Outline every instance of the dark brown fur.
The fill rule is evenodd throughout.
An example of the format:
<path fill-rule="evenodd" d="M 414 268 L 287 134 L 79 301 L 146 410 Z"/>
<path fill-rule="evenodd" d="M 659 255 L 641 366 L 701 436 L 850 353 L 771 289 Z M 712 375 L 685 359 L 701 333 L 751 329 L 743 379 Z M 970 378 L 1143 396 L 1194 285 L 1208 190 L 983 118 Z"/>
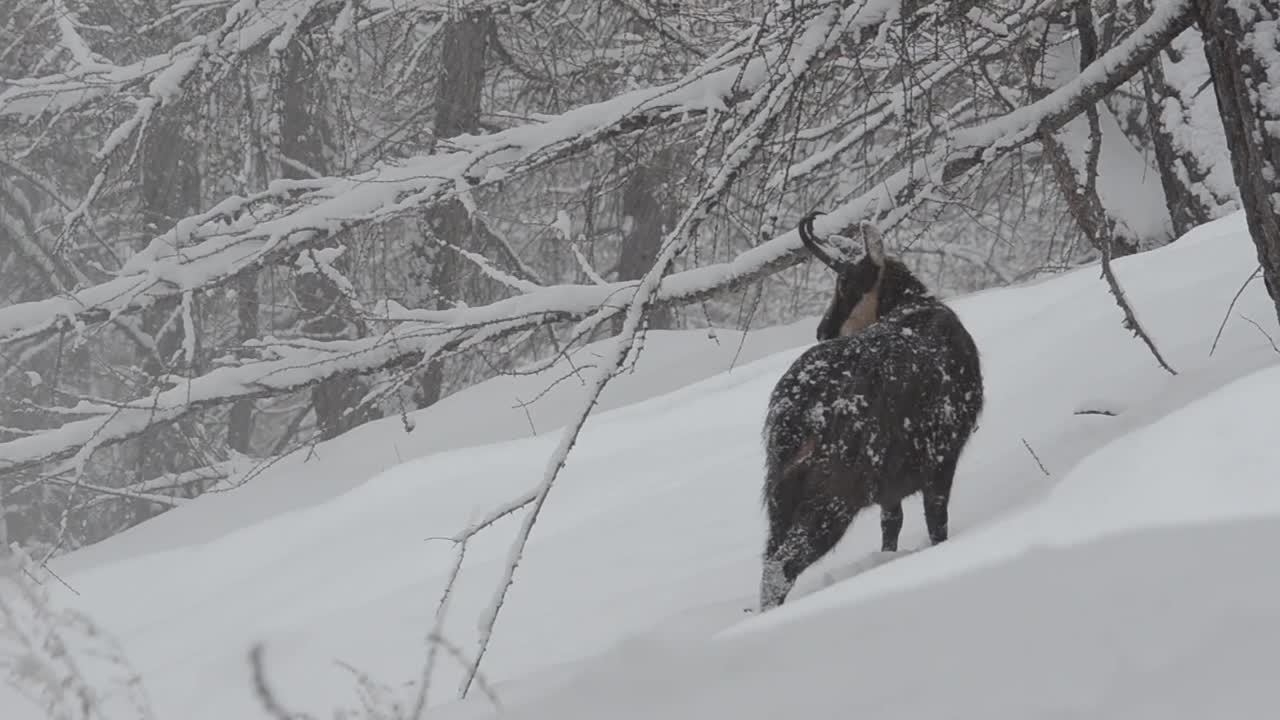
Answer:
<path fill-rule="evenodd" d="M 774 387 L 765 428 L 767 463 L 765 498 L 770 524 L 761 589 L 761 606 L 767 608 L 782 603 L 800 573 L 836 545 L 860 510 L 873 504 L 881 506 L 882 550 L 896 550 L 902 523 L 901 500 L 922 491 L 929 534 L 935 545 L 947 538 L 947 512 L 954 470 L 983 405 L 983 387 L 977 347 L 955 313 L 933 296 L 901 262 L 885 257 L 877 232 L 866 235 L 867 254 L 855 262 L 820 245 L 812 233 L 812 215 L 801 222 L 801 235 L 814 254 L 839 272 L 836 293 L 816 332 L 820 342 L 798 358 Z"/>

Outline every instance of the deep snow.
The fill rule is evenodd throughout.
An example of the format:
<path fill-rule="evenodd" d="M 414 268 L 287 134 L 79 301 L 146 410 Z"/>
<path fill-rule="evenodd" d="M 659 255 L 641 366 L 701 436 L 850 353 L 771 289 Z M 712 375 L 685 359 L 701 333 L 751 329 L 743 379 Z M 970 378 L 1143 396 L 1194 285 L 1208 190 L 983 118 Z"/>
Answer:
<path fill-rule="evenodd" d="M 771 384 L 812 339 L 813 320 L 748 336 L 742 362 L 726 373 L 736 339 L 715 350 L 703 333 L 654 334 L 634 374 L 618 382 L 608 411 L 593 417 L 547 505 L 500 619 L 484 672 L 516 717 L 775 717 L 792 714 L 891 717 L 1152 717 L 1259 716 L 1269 704 L 1268 651 L 1280 637 L 1279 577 L 1268 554 L 1280 538 L 1280 487 L 1274 481 L 1273 413 L 1280 401 L 1280 372 L 1271 342 L 1241 315 L 1274 328 L 1274 312 L 1258 280 L 1243 293 L 1212 357 L 1209 348 L 1233 295 L 1257 263 L 1238 213 L 1197 230 L 1167 248 L 1114 263 L 1139 316 L 1179 375 L 1169 377 L 1125 330 L 1095 267 L 954 302 L 978 342 L 987 379 L 987 409 L 957 475 L 949 543 L 878 565 L 878 522 L 861 517 L 837 551 L 802 577 L 789 604 L 760 617 L 743 614 L 756 598 L 762 535 L 760 423 Z M 532 395 L 553 376 L 487 382 L 421 414 L 408 437 L 394 418 L 317 448 L 316 457 L 284 463 L 242 489 L 198 500 L 56 564 L 90 612 L 123 641 L 164 718 L 263 718 L 248 688 L 247 647 L 264 640 L 272 679 L 286 703 L 327 716 L 336 701 L 351 704 L 355 683 L 339 659 L 396 686 L 413 679 L 453 549 L 430 537 L 450 535 L 496 504 L 535 485 L 576 392 L 558 390 L 534 404 L 535 438 L 514 400 Z M 444 633 L 469 653 L 518 521 L 510 519 L 472 543 Z M 919 501 L 907 502 L 903 548 L 926 545 Z M 433 703 L 447 702 L 462 673 L 443 661 L 433 684 Z M 481 715 L 487 708 L 479 699 L 438 708 L 442 718 Z M 1081 409 L 1108 410 L 1116 416 L 1073 414 Z"/>
<path fill-rule="evenodd" d="M 999 565 L 943 579 L 925 589 L 881 592 L 862 602 L 799 613 L 765 631 L 739 635 L 720 643 L 632 645 L 597 663 L 557 692 L 510 712 L 512 719 L 732 717 L 736 719 L 870 717 L 878 719 L 981 718 L 992 720 L 1039 718 L 1141 719 L 1265 717 L 1273 702 L 1274 648 L 1280 637 L 1274 600 L 1280 592 L 1280 573 L 1263 571 L 1280 536 L 1280 521 L 1272 517 L 1146 530 L 1060 547 L 1035 547 Z"/>

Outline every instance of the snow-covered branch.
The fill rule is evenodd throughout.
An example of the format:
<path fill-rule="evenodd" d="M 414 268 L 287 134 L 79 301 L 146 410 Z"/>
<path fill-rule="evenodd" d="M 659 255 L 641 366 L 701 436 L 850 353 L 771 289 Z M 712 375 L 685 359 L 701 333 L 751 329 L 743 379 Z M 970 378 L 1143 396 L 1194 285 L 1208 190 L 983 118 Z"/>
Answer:
<path fill-rule="evenodd" d="M 302 248 L 311 247 L 351 227 L 394 217 L 556 162 L 609 139 L 655 126 L 688 123 L 709 112 L 720 112 L 735 103 L 735 95 L 755 89 L 778 54 L 776 50 L 752 59 L 740 69 L 730 53 L 675 83 L 632 92 L 604 102 L 586 105 L 548 120 L 485 136 L 462 136 L 451 139 L 447 149 L 348 177 L 276 181 L 264 192 L 248 197 L 230 197 L 203 213 L 183 220 L 128 261 L 115 279 L 62 296 L 0 308 L 0 344 L 31 339 L 63 329 L 79 329 L 125 313 L 134 313 L 162 298 L 225 284 L 247 270 L 283 261 Z"/>
<path fill-rule="evenodd" d="M 0 470 L 12 471 L 78 455 L 136 436 L 153 425 L 170 422 L 201 409 L 243 399 L 281 395 L 334 377 L 420 362 L 423 358 L 467 348 L 542 324 L 577 321 L 595 315 L 606 319 L 626 310 L 641 284 L 635 280 L 602 284 L 548 286 L 484 306 L 433 310 L 390 309 L 375 319 L 400 323 L 382 335 L 354 340 L 284 345 L 264 343 L 263 350 L 279 352 L 281 357 L 220 368 L 150 396 L 46 432 L 0 444 Z M 838 207 L 816 221 L 819 232 L 830 233 L 859 220 L 880 215 L 884 224 L 898 223 L 912 201 L 1036 139 L 1040 132 L 1059 128 L 1133 74 L 1166 43 L 1191 23 L 1190 2 L 1169 2 L 1125 40 L 1083 71 L 1079 77 L 1037 102 L 978 126 L 955 132 L 950 148 L 942 148 L 890 177 L 874 189 Z M 668 275 L 656 287 L 651 304 L 691 303 L 737 287 L 801 261 L 799 236 L 790 230 L 728 261 Z M 189 272 L 203 259 L 238 248 L 243 259 L 247 240 L 219 242 L 211 240 L 180 257 L 154 260 L 152 266 L 167 267 L 173 280 L 160 281 L 147 273 L 120 279 L 166 289 L 193 285 Z M 287 214 L 277 227 L 271 221 L 242 231 L 256 239 L 258 256 L 271 252 L 269 245 L 289 242 L 282 234 L 299 222 L 313 222 L 323 217 L 319 204 Z M 66 302 L 63 297 L 0 309 L 0 324 L 8 338 L 36 334 L 39 325 L 22 322 L 31 316 L 16 312 L 42 305 L 46 324 L 70 320 L 46 305 Z M 122 289 L 109 296 L 99 287 L 99 313 L 109 308 L 119 312 L 130 306 Z M 348 193 L 379 205 L 379 186 L 348 188 Z M 669 112 L 677 91 L 668 89 L 669 95 L 648 100 Z M 559 128 L 586 120 L 575 112 L 552 121 Z M 503 135 L 512 151 L 527 151 L 516 135 Z M 634 114 L 614 107 L 614 126 Z M 721 93 L 733 93 L 732 85 L 724 85 Z M 518 128 L 525 134 L 536 134 L 529 128 Z M 469 140 L 492 141 L 493 136 Z M 404 183 L 427 182 L 406 178 Z M 134 298 L 148 297 L 140 290 Z"/>
<path fill-rule="evenodd" d="M 437 151 L 351 176 L 274 181 L 266 191 L 248 197 L 230 196 L 204 213 L 185 218 L 128 261 L 114 279 L 61 296 L 0 309 L 0 345 L 27 340 L 62 330 L 78 330 L 149 306 L 157 300 L 226 284 L 247 270 L 281 262 L 350 228 L 395 217 L 486 187 L 496 187 L 526 173 L 561 161 L 609 140 L 645 130 L 688 124 L 725 112 L 757 89 L 789 47 L 791 29 L 806 25 L 802 17 L 784 29 L 770 31 L 754 46 L 744 37 L 734 39 L 677 82 L 630 92 L 537 122 L 487 135 L 453 137 Z M 896 18 L 894 3 L 846 3 L 833 0 L 803 8 L 809 19 L 831 9 L 855 25 L 871 28 Z M 244 13 L 268 14 L 249 31 L 234 33 L 240 49 L 281 32 L 288 19 L 268 12 L 277 2 Z M 183 63 L 170 62 L 167 72 L 190 73 L 196 54 Z M 0 95 L 0 112 L 8 94 L 30 85 L 22 83 Z M 159 75 L 151 83 L 152 89 L 173 85 Z M 149 96 L 144 104 L 154 105 L 161 100 Z M 319 11 L 324 2 L 309 3 Z M 230 22 L 224 28 L 244 27 Z M 70 217 L 78 217 L 83 204 Z"/>
<path fill-rule="evenodd" d="M 185 471 L 169 473 L 121 487 L 107 487 L 83 481 L 74 477 L 71 470 L 58 471 L 16 484 L 9 489 L 9 493 L 19 493 L 36 484 L 47 482 L 67 486 L 96 496 L 87 501 L 85 505 L 94 505 L 114 499 L 127 499 L 147 501 L 170 507 L 182 504 L 186 499 L 168 493 L 189 490 L 193 485 L 205 490 L 215 483 L 232 484 L 239 475 L 251 472 L 254 463 L 243 458 L 236 458 L 207 466 Z"/>
<path fill-rule="evenodd" d="M 404 3 L 393 0 L 366 0 L 355 4 L 347 0 L 235 0 L 228 2 L 222 25 L 213 33 L 197 36 L 163 53 L 122 65 L 113 64 L 93 54 L 75 30 L 74 20 L 57 1 L 54 7 L 63 46 L 73 57 L 69 68 L 40 77 L 5 79 L 6 88 L 0 92 L 0 116 L 30 117 L 78 110 L 102 101 L 118 102 L 124 98 L 149 115 L 151 107 L 181 95 L 198 76 L 193 72 L 203 63 L 217 63 L 222 70 L 305 22 L 327 22 L 337 35 L 350 28 L 386 22 L 396 16 L 409 16 L 416 22 L 437 22 L 451 13 L 484 8 L 494 13 L 525 13 L 533 3 L 508 0 L 477 0 L 454 2 L 432 0 Z M 128 133 L 135 129 L 136 116 L 126 123 Z M 113 136 L 126 132 L 125 125 L 120 125 Z"/>
<path fill-rule="evenodd" d="M 52 430 L 0 444 L 0 472 L 11 471 L 74 455 L 87 446 L 105 447 L 138 435 L 150 427 L 170 422 L 197 411 L 241 399 L 268 397 L 292 392 L 339 376 L 419 363 L 426 355 L 437 355 L 553 322 L 572 322 L 600 312 L 606 320 L 626 308 L 626 299 L 636 292 L 637 280 L 595 285 L 565 285 L 546 287 L 484 306 L 438 310 L 389 310 L 369 319 L 399 322 L 383 335 L 349 341 L 260 343 L 258 349 L 281 357 L 219 368 L 144 398 L 110 408 Z M 671 304 L 697 302 L 719 292 L 728 291 L 800 261 L 798 237 L 793 232 L 744 253 L 733 260 L 666 276 L 656 297 L 656 302 Z"/>
<path fill-rule="evenodd" d="M 1083 70 L 1075 78 L 1034 103 L 1017 108 L 993 120 L 954 132 L 945 145 L 881 182 L 875 191 L 853 199 L 815 221 L 815 229 L 824 233 L 834 232 L 864 218 L 877 211 L 896 221 L 903 215 L 907 201 L 959 180 L 1015 150 L 1037 140 L 1042 133 L 1050 133 L 1060 129 L 1133 76 L 1173 39 L 1195 22 L 1194 8 L 1190 0 L 1171 0 L 1161 6 L 1129 36 Z"/>
<path fill-rule="evenodd" d="M 1153 11 L 1152 15 L 1127 38 L 1082 71 L 1071 81 L 1040 100 L 1010 113 L 999 120 L 957 132 L 954 139 L 955 150 L 950 153 L 942 169 L 944 181 L 949 181 L 990 160 L 994 156 L 1033 141 L 1040 132 L 1058 130 L 1135 75 L 1178 35 L 1191 26 L 1195 19 L 1194 7 L 1189 0 L 1170 0 Z"/>

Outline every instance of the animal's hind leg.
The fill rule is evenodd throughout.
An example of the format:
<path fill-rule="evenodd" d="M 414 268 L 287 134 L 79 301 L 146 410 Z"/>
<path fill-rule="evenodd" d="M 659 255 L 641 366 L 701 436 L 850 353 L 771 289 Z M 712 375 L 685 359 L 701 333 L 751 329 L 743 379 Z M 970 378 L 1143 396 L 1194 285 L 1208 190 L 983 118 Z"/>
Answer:
<path fill-rule="evenodd" d="M 893 552 L 897 551 L 899 535 L 903 524 L 903 514 L 901 502 L 881 506 L 882 546 L 882 552 Z"/>
<path fill-rule="evenodd" d="M 832 549 L 843 536 L 853 518 L 853 513 L 843 501 L 838 498 L 823 495 L 815 497 L 808 497 L 801 501 L 786 526 L 771 526 L 770 540 L 765 557 L 761 585 L 761 609 L 768 609 L 781 604 L 802 572 Z"/>
<path fill-rule="evenodd" d="M 935 545 L 948 539 L 948 520 L 950 495 L 958 458 L 953 458 L 945 461 L 931 481 L 926 483 L 923 489 L 923 500 L 926 523 L 931 542 Z"/>

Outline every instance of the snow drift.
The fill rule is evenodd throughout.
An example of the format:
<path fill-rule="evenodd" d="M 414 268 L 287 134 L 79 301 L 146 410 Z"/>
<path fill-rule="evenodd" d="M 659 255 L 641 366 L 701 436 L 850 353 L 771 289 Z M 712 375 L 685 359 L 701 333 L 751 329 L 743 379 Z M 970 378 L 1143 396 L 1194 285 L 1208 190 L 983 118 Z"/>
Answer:
<path fill-rule="evenodd" d="M 1087 717 L 1093 719 L 1259 717 L 1270 704 L 1274 648 L 1280 637 L 1274 600 L 1280 592 L 1280 573 L 1261 571 L 1271 560 L 1268 549 L 1280 541 L 1280 520 L 1270 518 L 1133 532 L 1073 545 L 1034 548 L 1008 562 L 944 580 L 923 590 L 882 593 L 862 602 L 798 615 L 773 632 L 756 632 L 701 646 L 625 648 L 575 679 L 559 692 L 508 714 L 512 718 L 688 718 L 873 717 L 879 720 L 955 717 L 1006 719 Z"/>
<path fill-rule="evenodd" d="M 1269 695 L 1267 651 L 1280 637 L 1279 578 L 1267 553 L 1280 539 L 1280 487 L 1270 477 L 1277 458 L 1269 430 L 1280 393 L 1274 346 L 1247 318 L 1272 328 L 1274 311 L 1259 282 L 1251 283 L 1228 315 L 1231 300 L 1257 263 L 1241 215 L 1231 215 L 1157 251 L 1114 263 L 1144 324 L 1179 375 L 1167 375 L 1126 331 L 1095 267 L 954 301 L 982 351 L 988 404 L 956 477 L 949 544 L 888 559 L 877 553 L 879 524 L 860 517 L 837 550 L 802 577 L 787 606 L 756 618 L 742 612 L 755 604 L 762 539 L 760 422 L 771 386 L 812 337 L 813 321 L 747 336 L 748 361 L 715 375 L 733 359 L 699 333 L 669 333 L 649 346 L 611 406 L 589 424 L 539 522 L 502 614 L 483 673 L 516 717 L 777 717 L 785 715 L 904 717 L 1186 717 L 1259 715 Z M 371 425 L 219 497 L 203 498 L 59 563 L 85 607 L 123 640 L 163 718 L 263 718 L 250 689 L 246 650 L 262 640 L 272 680 L 286 704 L 327 717 L 336 703 L 355 704 L 350 664 L 407 696 L 425 655 L 424 640 L 453 556 L 443 537 L 537 482 L 575 396 L 566 386 L 534 403 L 536 436 L 513 418 L 512 404 L 557 375 L 485 383 L 419 415 L 415 432 L 405 437 L 398 420 Z M 443 630 L 450 641 L 469 653 L 518 522 L 510 518 L 472 543 Z M 433 680 L 432 701 L 443 718 L 488 714 L 483 699 L 449 704 L 463 671 L 442 661 Z M 919 500 L 906 502 L 902 548 L 926 546 Z M 5 718 L 35 716 L 26 708 L 0 695 Z"/>

